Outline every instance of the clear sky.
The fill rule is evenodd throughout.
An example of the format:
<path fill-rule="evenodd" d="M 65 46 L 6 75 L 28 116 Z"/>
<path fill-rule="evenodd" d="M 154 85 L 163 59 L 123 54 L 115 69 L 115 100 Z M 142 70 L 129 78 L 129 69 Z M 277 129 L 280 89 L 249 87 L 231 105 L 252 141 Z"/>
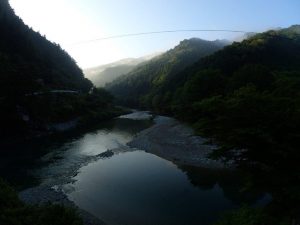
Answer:
<path fill-rule="evenodd" d="M 44 35 L 50 40 L 60 44 L 78 63 L 83 68 L 90 67 L 115 61 L 123 58 L 138 57 L 157 52 L 163 51 L 175 46 L 178 42 L 186 38 L 197 37 L 210 40 L 217 39 L 236 39 L 240 34 L 216 32 L 179 33 L 157 34 L 145 36 L 130 37 L 77 44 L 82 41 L 120 34 L 179 29 L 225 29 L 255 31 L 263 31 L 270 28 L 287 27 L 293 24 L 300 24 L 300 0 L 9 0 L 15 11 L 30 27 Z"/>

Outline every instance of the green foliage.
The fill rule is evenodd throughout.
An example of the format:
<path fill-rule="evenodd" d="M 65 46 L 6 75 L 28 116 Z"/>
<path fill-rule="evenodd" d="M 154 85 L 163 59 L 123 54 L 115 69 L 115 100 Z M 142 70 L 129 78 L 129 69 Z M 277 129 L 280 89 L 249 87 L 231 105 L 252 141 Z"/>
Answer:
<path fill-rule="evenodd" d="M 65 206 L 48 204 L 41 206 L 28 206 L 21 202 L 18 198 L 17 194 L 13 189 L 0 179 L 0 224 L 5 225 L 9 224 L 10 225 L 66 225 L 64 224 L 73 225 L 81 225 L 82 221 L 74 209 L 63 207 Z"/>
<path fill-rule="evenodd" d="M 190 80 L 188 80 L 185 84 L 182 93 L 182 98 L 187 104 L 195 99 L 203 99 L 212 96 L 220 95 L 224 92 L 225 86 L 227 81 L 226 78 L 220 71 L 216 70 L 205 70 L 197 72 Z"/>
<path fill-rule="evenodd" d="M 194 38 L 194 39 L 181 41 L 179 45 L 165 53 L 149 61 L 138 66 L 134 70 L 110 83 L 106 88 L 116 96 L 119 103 L 135 107 L 143 107 L 148 106 L 159 109 L 165 104 L 160 103 L 158 105 L 158 99 L 160 99 L 164 102 L 168 102 L 171 98 L 170 87 L 174 84 L 169 81 L 175 79 L 180 72 L 201 58 L 210 54 L 224 47 L 225 43 L 221 41 L 206 41 Z"/>
<path fill-rule="evenodd" d="M 158 111 L 175 114 L 176 116 L 193 124 L 199 134 L 214 138 L 220 145 L 222 154 L 244 163 L 255 161 L 282 168 L 286 163 L 299 160 L 300 156 L 297 150 L 300 145 L 300 112 L 300 39 L 299 26 L 292 26 L 291 28 L 275 31 L 270 31 L 256 35 L 240 43 L 235 43 L 211 55 L 200 60 L 192 66 L 187 68 L 164 82 L 168 86 L 161 86 L 155 91 L 141 99 L 145 102 L 152 100 L 151 104 L 146 104 Z M 232 154 L 232 149 L 241 150 L 239 154 Z"/>
<path fill-rule="evenodd" d="M 204 134 L 215 137 L 222 144 L 231 148 L 244 149 L 248 149 L 244 156 L 252 160 L 264 162 L 269 165 L 291 160 L 296 160 L 297 154 L 295 150 L 299 144 L 299 139 L 300 131 L 296 128 L 299 126 L 300 118 L 298 114 L 300 109 L 299 98 L 274 97 L 273 93 L 267 92 L 262 93 L 257 90 L 255 86 L 249 85 L 236 90 L 233 94 L 229 95 L 224 98 L 218 98 L 206 99 L 195 105 L 194 111 L 199 115 L 199 119 L 196 123 L 198 124 L 198 129 Z M 273 159 L 270 161 L 270 156 Z"/>
<path fill-rule="evenodd" d="M 216 47 L 213 43 L 196 40 L 187 40 L 157 59 L 135 70 L 131 73 L 111 84 L 109 88 L 117 97 L 122 99 L 122 103 L 144 106 L 163 113 L 173 114 L 180 118 L 193 124 L 199 134 L 214 138 L 221 145 L 220 153 L 234 159 L 244 163 L 255 161 L 274 166 L 281 167 L 291 161 L 295 162 L 300 159 L 300 155 L 297 150 L 300 145 L 300 97 L 300 37 L 299 26 L 295 26 L 277 31 L 270 31 L 255 35 L 240 43 L 234 43 L 214 53 L 220 46 Z M 195 59 L 196 52 L 199 58 L 209 54 L 213 54 L 201 59 L 190 67 L 186 66 L 192 63 L 191 58 Z M 240 154 L 232 154 L 232 149 L 241 149 Z M 195 52 L 197 43 L 200 47 Z"/>
<path fill-rule="evenodd" d="M 214 224 L 217 225 L 271 225 L 275 224 L 276 221 L 273 220 L 264 213 L 262 209 L 255 209 L 248 207 L 245 206 L 240 209 L 224 215 L 222 219 L 216 223 Z"/>
<path fill-rule="evenodd" d="M 275 224 L 280 225 L 284 225 L 299 224 L 299 214 L 293 215 L 296 211 L 292 209 L 293 213 L 287 212 L 291 207 L 285 208 L 280 207 L 280 208 L 276 213 L 271 207 L 259 208 L 255 208 L 247 206 L 243 206 L 240 208 L 226 213 L 222 216 L 220 220 L 215 223 L 215 225 L 273 225 Z"/>
<path fill-rule="evenodd" d="M 2 180 L 0 178 L 0 212 L 2 212 L 7 208 L 11 208 L 18 207 L 22 206 L 22 204 L 18 198 L 14 190 L 10 187 Z"/>
<path fill-rule="evenodd" d="M 9 98 L 3 100 L 0 104 L 2 111 L 0 111 L 0 123 L 1 121 L 0 134 L 6 136 L 12 134 L 21 134 L 28 133 L 28 130 L 38 132 L 47 132 L 58 124 L 73 121 L 80 126 L 87 125 L 85 122 L 90 121 L 89 123 L 94 120 L 94 122 L 104 120 L 118 115 L 121 111 L 113 106 L 113 97 L 108 92 L 103 89 L 94 88 L 90 93 L 57 93 L 47 92 L 34 95 L 20 97 L 18 100 L 13 100 Z"/>
<path fill-rule="evenodd" d="M 253 85 L 260 90 L 265 90 L 269 88 L 275 79 L 274 76 L 268 68 L 263 66 L 259 64 L 246 64 L 240 68 L 235 72 L 233 74 L 230 81 L 229 82 L 230 90 L 235 90 L 239 88 L 250 84 Z"/>
<path fill-rule="evenodd" d="M 232 159 L 242 168 L 250 174 L 249 179 L 245 184 L 245 190 L 250 186 L 264 187 L 272 195 L 273 201 L 263 209 L 256 209 L 244 207 L 227 215 L 216 225 L 248 225 L 299 224 L 300 218 L 299 180 L 300 140 L 300 26 L 296 25 L 289 28 L 275 31 L 270 31 L 255 35 L 240 43 L 235 43 L 199 60 L 189 67 L 178 69 L 174 74 L 167 74 L 168 69 L 176 68 L 176 63 L 161 67 L 149 64 L 145 69 L 148 73 L 138 73 L 115 83 L 110 88 L 117 97 L 125 99 L 124 103 L 128 103 L 128 99 L 161 113 L 168 113 L 192 124 L 198 134 L 211 138 L 221 147 L 214 156 Z M 153 78 L 155 68 L 160 68 L 158 75 Z M 120 96 L 119 88 L 128 88 Z"/>

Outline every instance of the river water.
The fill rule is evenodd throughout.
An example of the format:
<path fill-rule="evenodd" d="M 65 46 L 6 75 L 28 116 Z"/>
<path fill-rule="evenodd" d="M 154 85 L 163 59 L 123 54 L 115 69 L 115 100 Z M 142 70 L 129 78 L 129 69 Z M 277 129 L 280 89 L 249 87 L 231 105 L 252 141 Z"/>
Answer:
<path fill-rule="evenodd" d="M 207 169 L 178 165 L 154 155 L 139 149 L 130 149 L 126 144 L 139 132 L 151 126 L 150 114 L 143 112 L 138 112 L 115 119 L 104 124 L 96 130 L 58 140 L 54 140 L 31 146 L 35 152 L 42 149 L 47 153 L 37 157 L 33 166 L 29 167 L 25 162 L 23 171 L 37 183 L 49 185 L 60 189 L 79 207 L 87 211 L 110 225 L 191 225 L 196 224 L 207 225 L 217 220 L 224 211 L 234 209 L 244 204 L 255 206 L 264 204 L 270 200 L 270 196 L 259 190 L 242 192 L 243 177 L 238 172 Z M 114 154 L 106 154 L 108 149 L 117 149 Z"/>

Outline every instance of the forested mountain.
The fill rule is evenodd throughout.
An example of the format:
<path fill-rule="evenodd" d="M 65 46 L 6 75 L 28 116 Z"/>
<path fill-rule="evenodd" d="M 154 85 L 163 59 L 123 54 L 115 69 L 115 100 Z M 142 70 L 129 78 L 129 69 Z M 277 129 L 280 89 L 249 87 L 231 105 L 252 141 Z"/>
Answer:
<path fill-rule="evenodd" d="M 255 35 L 241 42 L 236 42 L 210 55 L 199 60 L 191 66 L 187 67 L 196 57 L 190 52 L 200 43 L 202 54 L 206 55 L 220 49 L 222 45 L 218 42 L 208 42 L 196 39 L 182 41 L 180 45 L 158 58 L 139 68 L 109 85 L 108 89 L 125 104 L 144 106 L 156 111 L 174 115 L 193 124 L 200 134 L 215 138 L 223 147 L 224 153 L 232 149 L 248 149 L 243 153 L 247 157 L 264 163 L 268 163 L 271 154 L 273 158 L 272 164 L 283 162 L 284 157 L 288 160 L 300 160 L 300 154 L 296 154 L 300 138 L 300 25 L 295 25 L 285 29 L 273 30 Z M 201 50 L 196 52 L 199 58 Z M 292 154 L 287 154 L 289 150 Z"/>
<path fill-rule="evenodd" d="M 229 42 L 216 40 L 217 41 L 207 41 L 195 38 L 182 41 L 179 45 L 174 48 L 142 65 L 139 66 L 129 73 L 107 85 L 106 88 L 116 96 L 120 103 L 132 106 L 144 106 L 149 105 L 153 100 L 155 103 L 155 93 L 161 89 L 169 80 L 177 76 L 178 73 L 188 66 L 189 66 L 201 58 L 210 54 L 224 47 Z"/>
<path fill-rule="evenodd" d="M 156 77 L 155 62 L 149 63 L 149 67 L 138 68 L 144 73 L 133 73 L 113 83 L 109 88 L 117 97 L 123 99 L 123 103 L 139 104 L 153 110 L 170 114 L 193 125 L 197 133 L 202 136 L 207 137 L 219 146 L 212 157 L 221 157 L 226 160 L 232 160 L 249 175 L 245 179 L 245 193 L 250 186 L 269 186 L 268 191 L 272 196 L 272 202 L 262 209 L 243 208 L 229 215 L 217 225 L 240 224 L 293 224 L 300 220 L 299 213 L 300 191 L 300 171 L 299 167 L 300 155 L 299 149 L 300 143 L 300 25 L 295 25 L 285 29 L 272 30 L 252 36 L 241 42 L 236 42 L 210 55 L 199 60 L 191 66 L 184 69 L 174 75 L 165 77 L 163 71 Z M 166 69 L 171 67 L 158 67 Z"/>
<path fill-rule="evenodd" d="M 300 26 L 296 25 L 289 28 L 258 34 L 240 43 L 235 43 L 212 55 L 201 60 L 192 67 L 186 70 L 181 74 L 186 76 L 186 81 L 178 85 L 169 103 L 163 106 L 169 108 L 176 116 L 193 124 L 199 134 L 212 138 L 221 146 L 215 156 L 223 156 L 227 159 L 233 159 L 250 174 L 246 186 L 265 185 L 271 187 L 269 191 L 273 198 L 271 203 L 263 209 L 249 209 L 243 208 L 225 218 L 217 225 L 234 224 L 291 224 L 295 221 L 300 221 L 299 210 L 300 197 L 299 193 L 300 187 L 299 167 L 300 155 L 299 151 L 300 139 Z"/>
<path fill-rule="evenodd" d="M 92 68 L 86 69 L 84 71 L 85 76 L 91 80 L 96 87 L 103 87 L 107 84 L 111 82 L 121 76 L 126 74 L 130 72 L 140 64 L 145 62 L 159 55 L 161 53 L 157 53 L 149 55 L 148 55 L 144 57 L 136 58 L 131 58 L 123 59 L 113 63 L 107 64 Z"/>
<path fill-rule="evenodd" d="M 111 103 L 111 97 L 104 91 L 95 90 L 92 94 L 89 94 L 93 87 L 92 82 L 85 78 L 81 69 L 77 66 L 75 62 L 59 45 L 52 43 L 38 33 L 29 28 L 20 18 L 15 15 L 7 0 L 1 0 L 0 3 L 0 100 L 0 134 L 17 133 L 22 130 L 33 129 L 48 129 L 50 124 L 61 122 L 77 118 L 84 113 L 90 112 L 94 110 L 98 110 Z"/>
<path fill-rule="evenodd" d="M 170 79 L 169 86 L 159 93 L 157 100 L 152 106 L 155 110 L 172 113 L 193 124 L 200 134 L 215 138 L 223 147 L 223 153 L 228 154 L 231 149 L 248 149 L 242 153 L 247 158 L 252 160 L 275 165 L 300 159 L 297 149 L 300 144 L 299 139 L 300 131 L 300 26 L 296 25 L 289 28 L 258 34 L 240 43 L 235 43 L 209 56 L 202 59 L 176 76 Z"/>

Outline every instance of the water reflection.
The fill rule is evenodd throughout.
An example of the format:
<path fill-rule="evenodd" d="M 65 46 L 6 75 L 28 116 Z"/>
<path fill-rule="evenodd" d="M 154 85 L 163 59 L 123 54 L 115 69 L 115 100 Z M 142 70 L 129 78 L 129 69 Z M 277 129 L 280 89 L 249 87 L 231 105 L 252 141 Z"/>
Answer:
<path fill-rule="evenodd" d="M 82 156 L 89 155 L 95 155 L 105 151 L 110 148 L 113 148 L 126 143 L 138 132 L 149 127 L 153 122 L 150 120 L 136 120 L 117 118 L 107 121 L 84 130 L 77 130 L 33 139 L 4 141 L 0 142 L 0 176 L 9 182 L 20 190 L 28 187 L 35 186 L 48 176 L 54 176 L 52 173 L 63 176 L 62 168 L 65 169 L 75 163 L 82 160 Z"/>
<path fill-rule="evenodd" d="M 185 172 L 191 184 L 204 190 L 208 190 L 212 188 L 216 185 L 220 186 L 224 192 L 224 196 L 229 199 L 236 204 L 240 204 L 243 203 L 249 205 L 264 205 L 270 202 L 271 196 L 265 193 L 267 192 L 264 188 L 255 186 L 256 187 L 248 187 L 247 184 L 249 180 L 247 176 L 244 172 L 234 170 L 215 170 L 209 169 L 190 166 L 179 166 L 180 169 Z"/>
<path fill-rule="evenodd" d="M 209 224 L 216 220 L 221 213 L 227 210 L 236 208 L 247 201 L 241 197 L 239 190 L 240 176 L 232 172 L 206 170 L 193 167 L 179 167 L 170 162 L 148 153 L 140 151 L 117 154 L 111 158 L 95 162 L 83 167 L 75 178 L 76 182 L 66 185 L 64 190 L 69 190 L 68 195 L 74 201 L 82 208 L 97 216 L 109 224 L 116 225 L 123 224 L 121 225 L 155 224 L 160 225 Z M 253 195 L 250 201 L 254 204 L 263 196 L 260 192 L 258 195 Z"/>
<path fill-rule="evenodd" d="M 6 164 L 0 164 L 0 171 L 4 171 L 10 181 L 26 182 L 32 185 L 37 181 L 46 183 L 50 185 L 61 185 L 66 183 L 66 177 L 72 178 L 75 174 L 74 181 L 62 186 L 68 195 L 77 205 L 112 225 L 132 225 L 149 224 L 164 225 L 209 224 L 217 219 L 219 214 L 226 210 L 234 209 L 244 203 L 257 204 L 265 204 L 269 199 L 263 190 L 255 189 L 244 191 L 245 178 L 236 172 L 204 169 L 200 168 L 176 165 L 168 161 L 143 151 L 127 151 L 126 143 L 132 139 L 138 132 L 148 127 L 152 124 L 149 116 L 145 119 L 141 113 L 136 113 L 139 119 L 132 115 L 112 120 L 86 130 L 76 131 L 35 140 L 1 144 L 6 151 L 1 151 L 1 158 Z M 121 149 L 115 154 L 110 154 L 105 158 L 100 159 L 95 156 L 114 148 Z"/>

